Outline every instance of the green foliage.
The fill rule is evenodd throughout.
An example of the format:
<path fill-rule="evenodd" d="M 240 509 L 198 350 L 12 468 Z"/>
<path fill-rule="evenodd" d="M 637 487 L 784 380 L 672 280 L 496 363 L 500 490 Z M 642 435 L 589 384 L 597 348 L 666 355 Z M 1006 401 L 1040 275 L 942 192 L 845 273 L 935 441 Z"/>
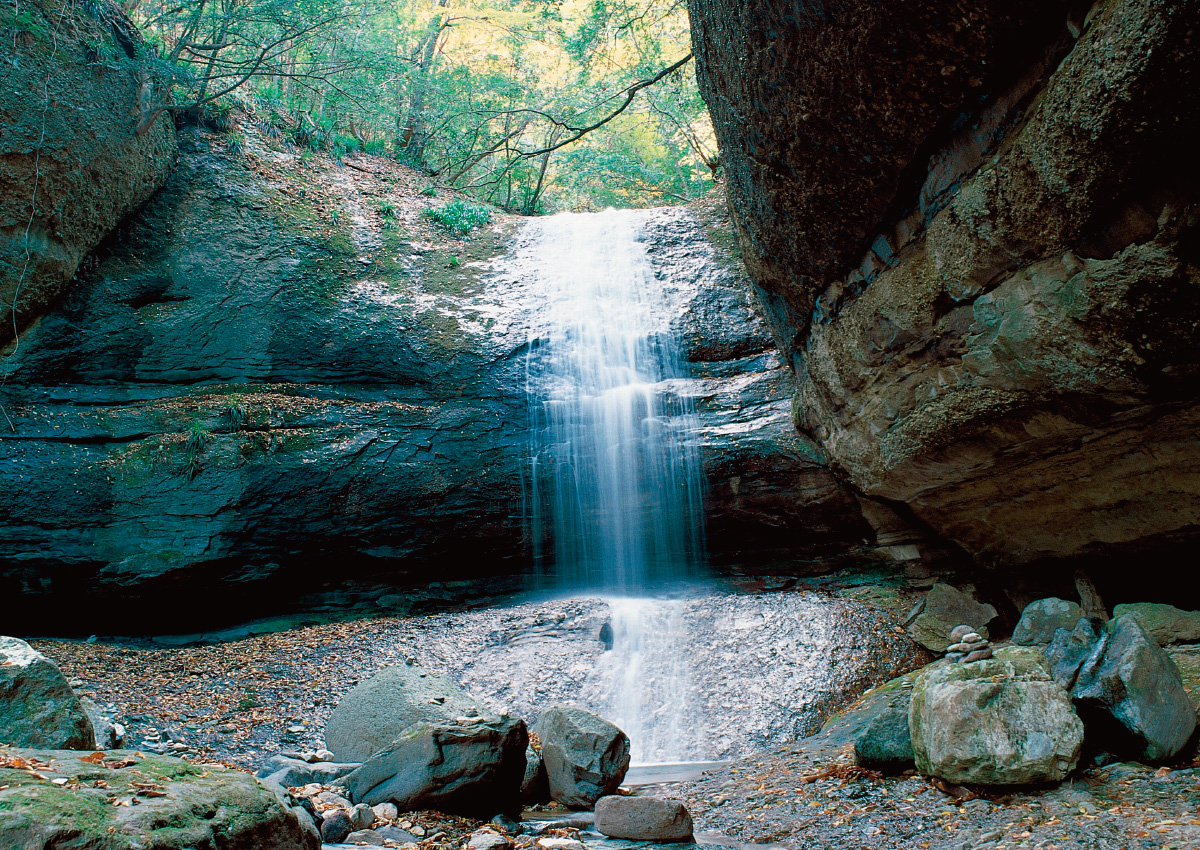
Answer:
<path fill-rule="evenodd" d="M 245 151 L 246 143 L 246 138 L 244 134 L 238 131 L 234 131 L 229 134 L 226 140 L 227 149 L 232 156 L 239 156 Z"/>
<path fill-rule="evenodd" d="M 448 230 L 458 235 L 464 235 L 492 221 L 492 211 L 489 207 L 456 199 L 438 207 L 426 209 L 424 214 Z"/>
<path fill-rule="evenodd" d="M 428 186 L 422 189 L 420 194 L 427 197 L 438 197 L 438 192 L 436 186 Z"/>
<path fill-rule="evenodd" d="M 224 408 L 224 412 L 227 423 L 228 429 L 231 433 L 238 431 L 245 426 L 248 420 L 248 410 L 242 403 L 239 397 L 234 395 L 227 400 Z"/>
<path fill-rule="evenodd" d="M 211 438 L 211 434 L 199 423 L 195 423 L 190 428 L 184 443 L 183 456 L 184 461 L 183 472 L 189 480 L 193 479 L 203 468 L 201 457 Z"/>
<path fill-rule="evenodd" d="M 456 255 L 452 255 L 448 258 L 447 265 L 450 268 L 457 268 L 461 266 L 461 262 L 460 258 Z"/>
<path fill-rule="evenodd" d="M 357 152 L 385 154 L 481 201 L 511 211 L 533 213 L 558 209 L 645 205 L 696 198 L 711 188 L 717 156 L 712 131 L 687 57 L 692 47 L 683 0 L 647 4 L 626 0 L 459 0 L 451 4 L 349 0 L 240 0 L 233 2 L 142 0 L 133 8 L 150 44 L 158 45 L 167 106 L 221 130 L 233 118 L 252 121 L 270 138 L 289 139 L 303 151 L 323 151 L 338 159 Z M 573 129 L 598 127 L 577 137 Z"/>
<path fill-rule="evenodd" d="M 385 219 L 391 219 L 395 217 L 395 209 L 393 203 L 387 199 L 382 199 L 376 202 L 376 208 L 380 215 Z"/>

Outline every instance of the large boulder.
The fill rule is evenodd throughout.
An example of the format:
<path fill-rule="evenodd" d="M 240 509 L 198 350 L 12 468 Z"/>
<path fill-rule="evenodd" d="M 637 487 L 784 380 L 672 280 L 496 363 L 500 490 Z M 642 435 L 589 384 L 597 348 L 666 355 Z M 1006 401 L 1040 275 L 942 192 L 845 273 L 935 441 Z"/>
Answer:
<path fill-rule="evenodd" d="M 340 781 L 347 789 L 353 802 L 371 805 L 390 802 L 402 810 L 433 809 L 448 813 L 487 819 L 497 814 L 514 815 L 521 811 L 521 787 L 525 769 L 525 753 L 529 736 L 523 720 L 506 717 L 480 717 L 476 722 L 461 724 L 418 723 L 408 728 L 390 744 Z"/>
<path fill-rule="evenodd" d="M 289 807 L 285 799 L 247 774 L 215 765 L 193 765 L 178 759 L 117 750 L 90 755 L 64 750 L 11 749 L 0 754 L 0 847 L 24 850 L 53 850 L 57 848 L 103 848 L 107 850 L 190 850 L 219 847 L 223 850 L 320 850 L 320 838 L 302 809 Z"/>
<path fill-rule="evenodd" d="M 406 729 L 416 723 L 453 724 L 457 718 L 482 715 L 483 711 L 479 704 L 464 691 L 444 677 L 426 670 L 415 664 L 384 668 L 349 692 L 337 705 L 330 717 L 325 730 L 326 745 L 340 762 L 363 762 L 390 744 Z"/>
<path fill-rule="evenodd" d="M 1053 597 L 1048 597 L 1031 602 L 1025 607 L 1012 635 L 1012 642 L 1019 645 L 1045 645 L 1050 643 L 1059 628 L 1072 629 L 1083 615 L 1083 610 L 1077 603 Z"/>
<path fill-rule="evenodd" d="M 685 842 L 693 840 L 693 822 L 689 812 L 681 801 L 654 797 L 638 796 L 629 797 L 612 795 L 599 798 L 595 806 L 595 830 L 611 838 L 640 841 Z"/>
<path fill-rule="evenodd" d="M 1081 752 L 1084 728 L 1065 689 L 1053 680 L 1043 654 L 1034 648 L 1010 647 L 996 651 L 992 658 L 968 664 L 941 662 L 930 666 L 917 680 L 909 716 L 916 767 L 923 773 L 953 782 L 992 785 L 1023 785 L 1063 780 L 1075 767 Z"/>
<path fill-rule="evenodd" d="M 0 742 L 23 747 L 42 747 L 54 749 L 94 749 L 95 735 L 92 723 L 83 705 L 57 666 L 27 643 L 17 638 L 0 636 Z"/>
<path fill-rule="evenodd" d="M 540 753 L 535 750 L 532 745 L 526 749 L 526 765 L 521 787 L 522 800 L 527 805 L 533 805 L 551 802 L 547 775 L 544 763 Z"/>
<path fill-rule="evenodd" d="M 1153 762 L 1167 760 L 1178 754 L 1187 743 L 1196 727 L 1197 715 L 1184 688 L 1180 674 L 1168 655 L 1145 632 L 1134 617 L 1127 614 L 1115 618 L 1106 625 L 1093 650 L 1083 664 L 1071 693 L 1080 715 L 1088 725 L 1089 742 L 1100 749 Z"/>
<path fill-rule="evenodd" d="M 1188 643 L 1200 641 L 1200 611 L 1183 610 L 1171 605 L 1162 603 L 1128 603 L 1115 606 L 1113 612 L 1114 617 L 1128 615 L 1134 618 L 1150 638 L 1163 647 L 1175 643 Z"/>
<path fill-rule="evenodd" d="M 573 706 L 556 706 L 543 713 L 535 723 L 534 729 L 541 741 L 543 758 L 552 799 L 570 808 L 589 808 L 601 797 L 615 792 L 624 778 L 630 764 L 630 741 L 619 728 L 594 714 Z"/>
<path fill-rule="evenodd" d="M 923 599 L 912 609 L 906 618 L 905 625 L 913 639 L 933 652 L 943 652 L 956 641 L 951 637 L 951 632 L 960 625 L 968 625 L 984 638 L 990 637 L 987 626 L 998 614 L 992 605 L 980 602 L 968 594 L 950 585 L 938 582 L 934 584 Z"/>
<path fill-rule="evenodd" d="M 25 326 L 72 287 L 81 261 L 119 222 L 163 184 L 176 153 L 175 129 L 169 113 L 153 110 L 153 103 L 165 97 L 139 32 L 117 3 L 99 2 L 57 7 L 36 3 L 0 11 L 0 26 L 7 35 L 5 84 L 0 89 L 0 234 L 0 346 L 12 340 L 14 327 Z"/>

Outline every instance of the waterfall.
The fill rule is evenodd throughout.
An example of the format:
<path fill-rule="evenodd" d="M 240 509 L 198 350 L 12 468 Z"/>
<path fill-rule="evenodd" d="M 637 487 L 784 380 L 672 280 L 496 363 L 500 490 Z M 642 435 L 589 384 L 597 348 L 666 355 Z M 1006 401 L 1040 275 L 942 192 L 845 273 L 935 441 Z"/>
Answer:
<path fill-rule="evenodd" d="M 696 422 L 692 400 L 676 390 L 687 369 L 669 325 L 670 305 L 639 238 L 644 213 L 611 210 L 597 214 L 563 214 L 536 221 L 526 260 L 545 311 L 544 322 L 531 340 L 527 366 L 530 421 L 528 513 L 535 557 L 544 576 L 559 590 L 597 592 L 613 598 L 613 648 L 598 673 L 609 690 L 610 717 L 630 734 L 636 761 L 682 758 L 688 748 L 669 721 L 682 715 L 680 701 L 687 697 L 687 660 L 679 648 L 685 623 L 669 600 L 648 598 L 701 574 L 704 560 L 702 464 L 693 438 Z"/>

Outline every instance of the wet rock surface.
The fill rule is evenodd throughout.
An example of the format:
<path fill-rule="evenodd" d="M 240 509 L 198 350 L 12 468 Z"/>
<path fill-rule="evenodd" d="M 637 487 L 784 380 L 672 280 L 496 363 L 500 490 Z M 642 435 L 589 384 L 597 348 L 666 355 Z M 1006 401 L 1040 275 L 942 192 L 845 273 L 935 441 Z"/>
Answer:
<path fill-rule="evenodd" d="M 103 703 L 113 702 L 135 746 L 159 746 L 173 735 L 194 757 L 219 759 L 255 770 L 280 751 L 322 748 L 321 732 L 339 699 L 378 670 L 414 659 L 423 667 L 457 682 L 486 708 L 535 721 L 542 710 L 570 702 L 627 725 L 614 710 L 612 676 L 624 670 L 620 660 L 606 652 L 598 634 L 612 611 L 602 599 L 567 599 L 410 618 L 384 617 L 309 627 L 206 646 L 148 649 L 103 643 L 34 642 L 79 682 L 79 691 Z M 686 758 L 724 758 L 782 745 L 819 729 L 824 717 L 857 692 L 918 666 L 928 659 L 882 612 L 826 594 L 795 591 L 752 595 L 716 590 L 685 603 L 695 639 L 704 641 L 703 660 L 692 669 L 691 691 L 679 713 L 686 733 L 680 740 Z M 667 759 L 650 751 L 646 760 Z"/>
<path fill-rule="evenodd" d="M 595 830 L 611 838 L 663 842 L 688 842 L 693 836 L 693 821 L 683 802 L 655 797 L 641 797 L 607 796 L 599 799 L 595 805 Z"/>

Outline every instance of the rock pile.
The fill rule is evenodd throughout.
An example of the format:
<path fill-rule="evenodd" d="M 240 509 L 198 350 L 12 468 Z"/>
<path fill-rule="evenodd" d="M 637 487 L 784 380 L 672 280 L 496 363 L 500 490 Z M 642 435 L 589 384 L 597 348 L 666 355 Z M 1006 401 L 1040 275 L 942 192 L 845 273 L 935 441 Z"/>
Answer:
<path fill-rule="evenodd" d="M 991 658 L 993 654 L 989 640 L 983 636 L 971 626 L 963 624 L 955 627 L 950 634 L 950 639 L 954 642 L 947 646 L 946 659 L 953 662 L 964 663 L 971 663 Z"/>

